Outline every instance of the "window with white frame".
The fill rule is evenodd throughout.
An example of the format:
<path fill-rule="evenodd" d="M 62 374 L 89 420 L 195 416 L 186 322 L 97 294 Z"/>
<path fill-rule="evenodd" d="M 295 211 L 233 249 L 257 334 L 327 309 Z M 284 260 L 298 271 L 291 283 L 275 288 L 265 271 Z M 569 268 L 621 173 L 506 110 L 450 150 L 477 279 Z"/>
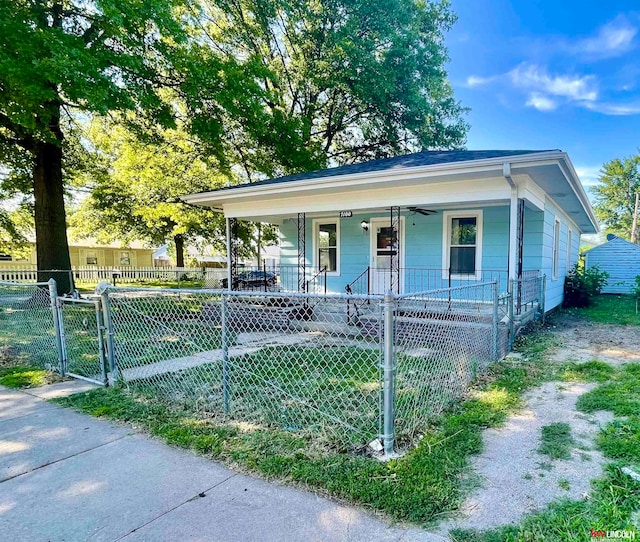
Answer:
<path fill-rule="evenodd" d="M 126 251 L 124 251 L 119 253 L 119 265 L 122 266 L 130 266 L 131 264 L 131 257 L 130 252 Z"/>
<path fill-rule="evenodd" d="M 571 229 L 568 229 L 567 236 L 567 241 L 566 262 L 566 268 L 567 272 L 568 272 L 571 266 L 572 241 L 572 233 Z"/>
<path fill-rule="evenodd" d="M 340 257 L 339 252 L 339 222 L 336 220 L 320 220 L 315 222 L 314 251 L 314 266 L 319 269 L 325 269 L 329 273 L 339 273 L 339 261 Z"/>
<path fill-rule="evenodd" d="M 554 225 L 553 249 L 552 272 L 552 279 L 554 280 L 558 278 L 559 272 L 559 254 L 560 232 L 560 221 L 555 218 Z"/>
<path fill-rule="evenodd" d="M 444 234 L 443 243 L 443 266 L 445 270 L 445 275 L 458 276 L 465 276 L 474 275 L 479 279 L 481 272 L 482 250 L 482 211 L 443 212 L 444 218 L 443 230 Z"/>
<path fill-rule="evenodd" d="M 97 255 L 97 251 L 95 251 L 87 250 L 86 255 L 86 265 L 97 265 L 98 261 Z"/>

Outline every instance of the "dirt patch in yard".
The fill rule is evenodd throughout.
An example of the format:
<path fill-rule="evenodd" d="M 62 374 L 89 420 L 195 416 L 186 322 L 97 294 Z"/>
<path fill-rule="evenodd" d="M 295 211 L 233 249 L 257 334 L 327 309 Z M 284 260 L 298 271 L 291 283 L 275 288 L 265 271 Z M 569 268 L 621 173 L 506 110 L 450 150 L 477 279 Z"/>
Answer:
<path fill-rule="evenodd" d="M 578 500 L 589 497 L 591 479 L 601 476 L 604 458 L 596 448 L 594 442 L 600 428 L 614 417 L 610 412 L 597 412 L 591 415 L 577 411 L 576 403 L 580 395 L 594 388 L 594 384 L 557 382 L 549 382 L 524 394 L 525 409 L 507 420 L 503 427 L 486 430 L 483 435 L 484 451 L 471 462 L 480 487 L 469 495 L 457 516 L 442 523 L 437 531 L 444 536 L 453 528 L 485 530 L 509 524 L 517 524 L 529 513 L 543 509 L 552 501 L 559 498 Z M 549 360 L 557 363 L 572 362 L 581 363 L 596 360 L 616 366 L 640 361 L 640 327 L 585 322 L 577 318 L 562 318 L 553 330 L 560 344 L 550 353 Z M 569 459 L 552 459 L 539 452 L 543 427 L 555 423 L 567 423 L 570 427 L 573 441 Z"/>
<path fill-rule="evenodd" d="M 613 366 L 618 366 L 630 362 L 640 362 L 640 328 L 636 326 L 626 326 L 586 322 L 578 319 L 567 319 L 556 327 L 555 333 L 562 345 L 555 349 L 550 359 L 559 363 L 572 361 L 580 363 L 596 359 L 607 363 Z"/>

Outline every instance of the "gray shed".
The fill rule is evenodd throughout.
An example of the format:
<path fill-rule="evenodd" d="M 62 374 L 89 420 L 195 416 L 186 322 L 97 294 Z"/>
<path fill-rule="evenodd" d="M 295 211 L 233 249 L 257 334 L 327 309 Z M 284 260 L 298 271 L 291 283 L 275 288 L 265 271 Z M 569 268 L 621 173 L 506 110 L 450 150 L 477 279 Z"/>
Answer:
<path fill-rule="evenodd" d="M 640 275 L 640 246 L 612 235 L 610 240 L 585 252 L 585 264 L 586 270 L 597 265 L 601 271 L 609 272 L 608 282 L 603 289 L 603 293 L 616 294 L 629 294 L 635 283 L 635 277 Z"/>

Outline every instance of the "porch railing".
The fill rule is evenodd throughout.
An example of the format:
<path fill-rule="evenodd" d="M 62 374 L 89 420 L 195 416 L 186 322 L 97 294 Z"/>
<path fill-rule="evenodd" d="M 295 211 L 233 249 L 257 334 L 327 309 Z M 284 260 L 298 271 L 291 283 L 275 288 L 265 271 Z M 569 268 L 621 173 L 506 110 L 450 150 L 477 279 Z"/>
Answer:
<path fill-rule="evenodd" d="M 347 294 L 366 295 L 370 294 L 370 267 L 368 266 L 362 273 L 351 282 L 345 286 L 345 290 Z"/>
<path fill-rule="evenodd" d="M 327 294 L 327 270 L 324 266 L 305 283 L 306 293 L 320 293 Z"/>

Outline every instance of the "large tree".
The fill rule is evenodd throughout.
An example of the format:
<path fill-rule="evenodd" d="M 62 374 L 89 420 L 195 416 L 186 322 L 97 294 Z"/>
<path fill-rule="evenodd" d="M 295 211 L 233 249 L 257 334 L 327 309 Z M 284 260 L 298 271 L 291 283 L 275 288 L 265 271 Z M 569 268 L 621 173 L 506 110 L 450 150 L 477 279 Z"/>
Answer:
<path fill-rule="evenodd" d="M 198 143 L 177 127 L 157 132 L 152 140 L 145 140 L 119 122 L 95 118 L 83 135 L 94 151 L 92 166 L 74 179 L 75 183 L 86 187 L 90 193 L 72 215 L 71 222 L 76 235 L 91 235 L 102 241 L 121 241 L 142 240 L 156 246 L 169 242 L 174 243 L 178 266 L 184 266 L 184 244 L 203 238 L 219 240 L 219 248 L 224 248 L 224 221 L 220 215 L 208 209 L 190 206 L 180 201 L 180 196 L 192 192 L 211 190 L 223 184 L 216 159 L 212 156 L 204 156 L 199 152 Z"/>
<path fill-rule="evenodd" d="M 188 73 L 184 86 L 191 127 L 212 150 L 223 149 L 223 156 L 248 182 L 261 178 L 432 148 L 456 148 L 464 144 L 468 125 L 461 119 L 465 111 L 454 98 L 445 69 L 447 56 L 443 36 L 455 20 L 446 0 L 200 0 L 202 9 L 194 26 L 198 55 L 211 68 Z M 214 79 L 222 62 L 243 58 L 243 79 L 236 95 L 230 94 L 230 100 L 220 100 L 219 85 Z M 250 105 L 237 99 L 246 91 L 256 98 Z M 220 119 L 226 129 L 220 132 Z"/>
<path fill-rule="evenodd" d="M 168 61 L 176 45 L 182 38 L 182 29 L 174 16 L 182 0 L 158 0 L 141 2 L 136 0 L 0 0 L 0 160 L 20 152 L 29 156 L 30 191 L 33 196 L 38 270 L 70 269 L 65 213 L 63 169 L 65 143 L 64 118 L 76 114 L 104 113 L 115 110 L 134 110 L 163 123 L 171 122 L 172 114 L 157 92 L 166 82 L 164 78 L 171 68 Z M 72 287 L 61 273 L 60 290 L 69 291 Z"/>
<path fill-rule="evenodd" d="M 633 155 L 622 159 L 616 158 L 604 164 L 601 170 L 598 184 L 591 189 L 594 196 L 594 208 L 598 217 L 604 224 L 607 231 L 629 240 L 631 234 L 636 194 L 640 189 L 640 155 Z"/>
<path fill-rule="evenodd" d="M 93 151 L 82 168 L 76 167 L 72 180 L 74 185 L 83 187 L 89 194 L 71 214 L 70 223 L 76 236 L 92 236 L 103 242 L 142 240 L 153 246 L 174 243 L 177 266 L 184 266 L 184 253 L 187 245 L 204 245 L 224 253 L 226 243 L 225 224 L 222 215 L 209 209 L 188 205 L 179 198 L 188 193 L 216 189 L 228 181 L 232 171 L 221 175 L 219 162 L 213 155 L 202 155 L 199 142 L 179 128 L 156 131 L 152 139 L 142 138 L 116 119 L 95 118 L 87 126 L 82 138 Z M 256 226 L 243 222 L 238 233 L 243 254 L 257 256 Z M 268 243 L 275 241 L 272 228 L 262 228 L 261 241 Z"/>

